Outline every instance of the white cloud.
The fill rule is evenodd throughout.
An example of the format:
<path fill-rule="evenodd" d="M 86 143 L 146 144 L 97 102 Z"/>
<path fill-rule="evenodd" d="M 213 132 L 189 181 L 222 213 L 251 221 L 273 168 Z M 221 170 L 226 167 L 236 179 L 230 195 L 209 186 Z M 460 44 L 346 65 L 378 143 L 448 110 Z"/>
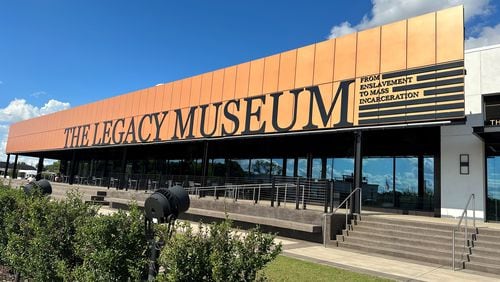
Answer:
<path fill-rule="evenodd" d="M 45 96 L 47 93 L 44 91 L 37 91 L 29 95 L 32 97 L 39 98 L 42 96 Z"/>
<path fill-rule="evenodd" d="M 500 43 L 500 24 L 497 24 L 497 25 L 493 27 L 487 26 L 481 28 L 477 37 L 472 36 L 467 39 L 465 43 L 466 49 L 474 48 L 491 45 Z"/>
<path fill-rule="evenodd" d="M 11 123 L 44 115 L 70 108 L 70 103 L 58 101 L 58 100 L 51 99 L 45 103 L 41 108 L 28 103 L 25 99 L 14 99 L 4 108 L 0 108 L 0 158 L 2 161 L 6 160 L 5 147 L 6 149 L 8 134 L 8 130 Z M 37 160 L 32 158 L 24 157 L 19 158 L 19 162 L 25 162 L 29 164 L 36 164 Z"/>
<path fill-rule="evenodd" d="M 369 14 L 366 14 L 359 23 L 355 24 L 348 22 L 344 22 L 331 28 L 329 38 L 334 38 L 357 31 L 362 30 L 381 25 L 412 17 L 450 7 L 463 4 L 465 8 L 464 18 L 466 23 L 475 18 L 488 15 L 492 13 L 493 9 L 492 5 L 490 4 L 491 0 L 434 0 L 430 1 L 414 0 L 372 0 L 372 9 Z M 474 43 L 468 44 L 480 44 L 480 42 L 488 44 L 495 42 L 500 32 L 476 25 L 472 28 L 476 30 L 480 30 L 480 36 L 474 39 Z"/>
<path fill-rule="evenodd" d="M 27 103 L 26 99 L 18 99 L 16 98 L 10 102 L 8 106 L 4 108 L 0 108 L 0 122 L 4 124 L 7 123 L 11 123 L 51 113 L 69 108 L 70 104 L 66 102 L 63 102 L 52 99 L 48 101 L 45 105 L 39 108 L 33 105 Z"/>

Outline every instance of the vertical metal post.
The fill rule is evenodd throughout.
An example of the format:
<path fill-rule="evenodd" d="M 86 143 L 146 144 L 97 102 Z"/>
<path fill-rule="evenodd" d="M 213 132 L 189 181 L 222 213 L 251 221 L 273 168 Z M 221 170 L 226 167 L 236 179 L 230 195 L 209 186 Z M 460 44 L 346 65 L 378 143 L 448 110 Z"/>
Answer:
<path fill-rule="evenodd" d="M 275 177 L 272 178 L 271 193 L 270 197 L 271 199 L 271 207 L 274 207 L 274 195 L 275 181 Z"/>
<path fill-rule="evenodd" d="M 279 191 L 279 186 L 280 185 L 276 186 L 276 198 L 277 206 L 279 207 L 281 203 L 280 204 Z"/>
<path fill-rule="evenodd" d="M 128 190 L 128 185 L 124 182 L 126 182 L 126 175 L 127 157 L 127 147 L 124 147 L 123 150 L 122 154 L 121 167 L 121 175 L 119 180 L 119 184 L 117 187 L 118 190 L 118 187 L 122 189 L 125 188 Z"/>
<path fill-rule="evenodd" d="M 301 178 L 297 177 L 295 198 L 296 209 L 298 210 L 299 209 L 299 205 L 300 189 L 299 191 L 300 187 L 300 179 Z"/>
<path fill-rule="evenodd" d="M 356 131 L 355 134 L 354 166 L 354 185 L 353 189 L 360 188 L 362 187 L 362 131 Z M 357 203 L 361 202 L 359 198 L 361 193 L 357 194 L 357 192 L 351 200 L 352 206 L 351 204 L 351 209 L 352 213 L 360 213 L 360 207 Z"/>
<path fill-rule="evenodd" d="M 476 218 L 475 214 L 476 210 L 475 205 L 475 194 L 472 194 L 473 201 L 472 205 L 473 203 L 473 222 L 474 232 L 478 232 L 476 230 Z"/>
<path fill-rule="evenodd" d="M 207 182 L 208 166 L 209 159 L 208 158 L 208 153 L 209 145 L 208 141 L 205 141 L 204 143 L 204 147 L 202 163 L 202 175 L 201 186 L 204 187 L 205 187 Z"/>
<path fill-rule="evenodd" d="M 4 178 L 6 178 L 8 173 L 8 169 L 10 160 L 10 154 L 7 154 L 6 166 L 5 167 L 4 174 Z"/>
<path fill-rule="evenodd" d="M 455 270 L 455 228 L 453 228 L 452 235 L 452 268 L 454 272 Z"/>
<path fill-rule="evenodd" d="M 72 185 L 74 181 L 75 168 L 76 164 L 75 165 L 76 159 L 76 151 L 73 150 L 72 154 L 72 158 L 70 162 L 69 169 L 69 175 L 68 184 Z"/>
<path fill-rule="evenodd" d="M 329 191 L 329 182 L 325 182 L 324 189 L 324 213 L 327 213 L 328 211 L 328 207 Z"/>
<path fill-rule="evenodd" d="M 40 180 L 41 178 L 43 167 L 44 158 L 42 157 L 40 157 L 37 165 L 37 171 L 36 178 L 35 176 L 36 181 Z"/>
<path fill-rule="evenodd" d="M 13 168 L 12 175 L 12 179 L 17 179 L 17 166 L 18 158 L 18 154 L 16 154 L 15 157 Z"/>

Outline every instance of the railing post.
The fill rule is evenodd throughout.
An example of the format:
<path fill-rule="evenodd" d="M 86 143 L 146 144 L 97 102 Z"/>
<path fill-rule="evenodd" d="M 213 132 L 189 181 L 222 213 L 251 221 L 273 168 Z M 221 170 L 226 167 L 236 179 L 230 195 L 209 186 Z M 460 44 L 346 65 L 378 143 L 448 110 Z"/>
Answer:
<path fill-rule="evenodd" d="M 253 201 L 255 205 L 256 203 L 256 189 L 254 185 L 253 190 L 252 201 Z M 260 188 L 260 183 L 259 186 Z"/>
<path fill-rule="evenodd" d="M 476 213 L 475 204 L 475 194 L 472 194 L 473 202 L 473 222 L 474 232 L 476 232 L 476 220 L 475 211 Z"/>
<path fill-rule="evenodd" d="M 214 185 L 214 199 L 217 200 L 218 200 L 217 189 L 216 185 L 215 187 Z"/>
<path fill-rule="evenodd" d="M 329 185 L 328 180 L 326 183 L 325 181 L 324 190 L 324 213 L 327 213 L 328 211 L 328 204 L 329 194 L 328 196 L 329 190 Z"/>
<path fill-rule="evenodd" d="M 256 199 L 256 205 L 259 201 L 260 202 L 261 188 L 260 184 L 259 186 L 258 193 L 257 201 Z"/>
<path fill-rule="evenodd" d="M 275 177 L 272 178 L 271 193 L 271 207 L 274 207 L 274 195 L 275 181 Z"/>
<path fill-rule="evenodd" d="M 306 209 L 305 196 L 305 189 L 306 185 L 303 185 L 302 194 L 302 205 L 304 211 Z"/>
<path fill-rule="evenodd" d="M 349 205 L 349 201 L 346 201 L 346 205 L 345 218 L 345 228 L 347 231 L 348 225 L 348 217 Z"/>
<path fill-rule="evenodd" d="M 279 194 L 279 185 L 277 185 L 276 188 L 276 198 L 277 206 L 279 207 L 281 203 L 280 201 Z"/>
<path fill-rule="evenodd" d="M 299 188 L 300 190 L 300 178 L 297 178 L 295 198 L 296 209 L 298 210 L 299 208 L 299 199 L 300 195 L 299 192 L 300 194 Z"/>
<path fill-rule="evenodd" d="M 452 268 L 454 272 L 455 270 L 455 228 L 453 228 L 452 235 Z"/>
<path fill-rule="evenodd" d="M 287 198 L 287 189 L 288 183 L 285 183 L 284 196 L 284 205 L 286 208 Z"/>

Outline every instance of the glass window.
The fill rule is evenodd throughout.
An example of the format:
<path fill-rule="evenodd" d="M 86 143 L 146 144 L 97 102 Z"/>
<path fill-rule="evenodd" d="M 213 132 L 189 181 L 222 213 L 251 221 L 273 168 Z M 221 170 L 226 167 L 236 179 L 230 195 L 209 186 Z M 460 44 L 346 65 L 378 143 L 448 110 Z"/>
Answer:
<path fill-rule="evenodd" d="M 298 165 L 297 176 L 302 177 L 307 177 L 307 159 L 305 158 L 299 158 L 298 161 Z"/>
<path fill-rule="evenodd" d="M 286 176 L 292 177 L 296 175 L 294 175 L 294 170 L 295 160 L 294 158 L 288 158 L 286 164 Z"/>
<path fill-rule="evenodd" d="M 209 175 L 212 176 L 224 176 L 226 175 L 226 171 L 225 160 L 223 159 L 212 159 L 209 166 Z"/>
<path fill-rule="evenodd" d="M 487 220 L 500 221 L 500 156 L 493 156 L 487 158 L 487 204 Z"/>
<path fill-rule="evenodd" d="M 269 176 L 271 173 L 271 160 L 269 159 L 252 159 L 251 161 L 250 174 L 254 176 Z"/>
<path fill-rule="evenodd" d="M 333 159 L 332 160 L 332 178 L 339 180 L 342 180 L 346 178 L 351 178 L 353 174 L 354 170 L 354 159 L 352 158 L 335 158 Z"/>
<path fill-rule="evenodd" d="M 368 205 L 382 207 L 394 207 L 393 178 L 393 158 L 364 158 L 362 163 L 363 187 L 363 204 Z"/>
<path fill-rule="evenodd" d="M 272 175 L 276 175 L 281 176 L 283 171 L 283 159 L 272 159 L 271 162 L 272 167 L 271 172 Z"/>
<path fill-rule="evenodd" d="M 230 175 L 233 177 L 239 177 L 248 176 L 249 170 L 250 160 L 248 159 L 235 159 L 237 160 L 232 160 L 230 166 Z"/>
<path fill-rule="evenodd" d="M 396 206 L 405 209 L 416 209 L 417 205 L 418 195 L 418 158 L 414 157 L 396 157 L 395 160 L 395 183 L 396 201 Z"/>
<path fill-rule="evenodd" d="M 312 163 L 312 173 L 311 177 L 314 179 L 321 179 L 322 169 L 322 159 L 320 158 L 313 158 Z"/>

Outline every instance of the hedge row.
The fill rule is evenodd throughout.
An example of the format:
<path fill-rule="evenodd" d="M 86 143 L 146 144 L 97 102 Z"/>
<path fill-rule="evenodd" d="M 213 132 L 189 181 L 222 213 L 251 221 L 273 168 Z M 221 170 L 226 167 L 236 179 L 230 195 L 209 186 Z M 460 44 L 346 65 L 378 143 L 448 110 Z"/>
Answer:
<path fill-rule="evenodd" d="M 111 215 L 98 215 L 98 207 L 83 202 L 77 192 L 69 192 L 65 201 L 54 201 L 36 194 L 27 196 L 21 191 L 0 187 L 0 264 L 9 267 L 25 278 L 35 281 L 138 281 L 146 280 L 149 254 L 144 229 L 144 220 L 142 212 L 134 205 L 127 213 L 120 211 Z M 177 232 L 170 238 L 164 238 L 161 227 L 158 232 L 160 239 L 165 241 L 159 261 L 161 267 L 164 271 L 156 279 L 161 281 L 255 281 L 257 271 L 262 268 L 281 252 L 281 245 L 273 243 L 274 236 L 262 233 L 257 229 L 251 230 L 243 236 L 231 231 L 231 221 L 207 226 L 200 225 L 195 232 L 190 225 L 181 223 L 175 228 L 183 232 Z"/>

